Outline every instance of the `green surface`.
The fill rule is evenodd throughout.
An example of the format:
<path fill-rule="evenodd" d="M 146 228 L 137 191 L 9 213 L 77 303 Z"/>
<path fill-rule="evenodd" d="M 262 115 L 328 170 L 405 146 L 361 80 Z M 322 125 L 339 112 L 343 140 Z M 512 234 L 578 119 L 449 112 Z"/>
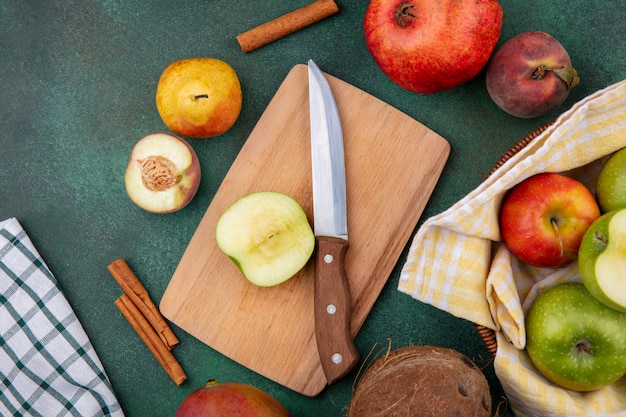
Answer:
<path fill-rule="evenodd" d="M 607 1 L 593 0 L 502 0 L 504 22 L 500 43 L 525 30 L 543 30 L 555 36 L 567 49 L 582 79 L 561 108 L 537 120 L 516 119 L 499 110 L 488 98 L 482 73 L 465 85 L 429 97 L 403 91 L 390 82 L 376 66 L 365 47 L 362 23 L 367 1 L 338 1 L 339 14 L 250 53 L 242 53 L 235 38 L 239 33 L 306 4 L 309 0 L 277 1 L 245 1 L 35 0 L 0 0 L 0 219 L 17 216 L 57 278 L 97 350 L 127 416 L 172 416 L 182 399 L 209 378 L 253 384 L 272 394 L 296 416 L 343 416 L 352 391 L 355 373 L 313 398 L 299 395 L 237 364 L 175 327 L 182 343 L 174 351 L 190 379 L 178 388 L 172 383 L 112 304 L 122 292 L 105 268 L 112 260 L 124 256 L 158 303 L 194 231 L 228 169 L 279 85 L 292 67 L 312 57 L 323 70 L 370 93 L 415 118 L 447 139 L 453 147 L 448 163 L 420 222 L 448 208 L 479 184 L 502 154 L 532 129 L 552 119 L 580 99 L 626 77 L 624 0 Z M 240 77 L 244 95 L 242 114 L 234 127 L 220 138 L 191 141 L 202 163 L 202 183 L 195 199 L 183 211 L 166 215 L 149 214 L 135 206 L 124 193 L 123 173 L 133 143 L 148 133 L 166 130 L 155 108 L 154 94 L 159 74 L 172 60 L 207 55 L 229 61 Z M 486 350 L 472 325 L 396 291 L 399 273 L 406 257 L 406 249 L 381 295 L 357 337 L 356 344 L 363 357 L 385 350 L 390 339 L 394 348 L 412 344 L 430 344 L 455 348 L 477 361 L 485 371 L 491 385 L 495 410 L 503 395 Z"/>

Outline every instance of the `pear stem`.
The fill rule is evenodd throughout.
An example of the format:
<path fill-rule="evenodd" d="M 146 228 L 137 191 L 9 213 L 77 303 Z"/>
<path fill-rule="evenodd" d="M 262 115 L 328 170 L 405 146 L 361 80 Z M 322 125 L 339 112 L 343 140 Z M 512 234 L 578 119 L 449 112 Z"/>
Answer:
<path fill-rule="evenodd" d="M 208 94 L 199 94 L 201 95 L 196 95 L 194 96 L 194 100 L 196 100 L 202 98 L 207 98 L 209 97 Z"/>
<path fill-rule="evenodd" d="M 204 386 L 205 387 L 211 387 L 215 386 L 219 384 L 217 380 L 218 379 L 210 378 L 212 379 L 208 379 Z"/>

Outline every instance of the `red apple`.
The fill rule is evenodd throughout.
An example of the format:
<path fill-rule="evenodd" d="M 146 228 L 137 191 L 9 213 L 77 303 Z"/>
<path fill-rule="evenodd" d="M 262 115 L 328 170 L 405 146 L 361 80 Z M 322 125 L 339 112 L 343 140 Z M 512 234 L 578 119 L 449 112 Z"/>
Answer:
<path fill-rule="evenodd" d="M 555 268 L 564 266 L 577 259 L 579 249 L 583 236 L 592 223 L 600 216 L 599 207 L 592 193 L 580 182 L 572 178 L 556 173 L 543 173 L 532 176 L 513 187 L 505 197 L 502 203 L 499 216 L 502 239 L 511 253 L 521 260 L 534 266 Z"/>
<path fill-rule="evenodd" d="M 207 382 L 204 386 L 196 390 L 184 399 L 174 417 L 224 417 L 228 416 L 257 417 L 290 417 L 289 412 L 274 398 L 265 392 L 253 386 L 241 383 L 228 382 L 220 383 L 213 379 Z"/>
<path fill-rule="evenodd" d="M 497 0 L 371 0 L 365 14 L 364 29 L 367 48 L 384 73 L 395 83 L 406 90 L 427 94 L 434 93 L 456 86 L 473 78 L 485 66 L 497 43 L 501 31 L 503 14 L 501 6 Z"/>
<path fill-rule="evenodd" d="M 520 118 L 531 118 L 541 116 L 558 107 L 564 102 L 568 95 L 570 90 L 580 82 L 577 72 L 572 66 L 570 58 L 564 47 L 552 36 L 543 32 L 533 31 L 519 34 L 502 45 L 493 55 L 487 67 L 486 76 L 486 87 L 491 98 L 503 111 Z"/>
<path fill-rule="evenodd" d="M 183 139 L 168 133 L 156 133 L 145 136 L 136 143 L 131 152 L 125 175 L 125 187 L 128 195 L 135 204 L 148 211 L 156 213 L 170 213 L 181 209 L 187 205 L 195 195 L 199 186 L 201 175 L 200 166 L 197 155 L 191 146 Z"/>

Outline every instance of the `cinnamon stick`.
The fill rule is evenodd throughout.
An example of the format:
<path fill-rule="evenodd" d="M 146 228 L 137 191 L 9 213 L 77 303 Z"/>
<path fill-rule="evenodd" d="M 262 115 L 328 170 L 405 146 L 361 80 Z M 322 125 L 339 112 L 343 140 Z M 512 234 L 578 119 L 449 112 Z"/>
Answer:
<path fill-rule="evenodd" d="M 334 0 L 317 0 L 317 1 L 279 17 L 241 34 L 236 37 L 240 45 L 243 52 L 247 53 L 276 40 L 337 13 L 340 10 Z"/>
<path fill-rule="evenodd" d="M 130 298 L 128 294 L 125 293 L 116 300 L 115 304 L 120 311 L 152 353 L 173 381 L 178 386 L 188 378 L 182 368 L 167 346 L 164 343 L 151 325 Z"/>
<path fill-rule="evenodd" d="M 179 341 L 151 299 L 147 291 L 123 258 L 114 261 L 107 267 L 110 273 L 124 291 L 153 327 L 156 332 L 170 350 L 179 343 Z"/>

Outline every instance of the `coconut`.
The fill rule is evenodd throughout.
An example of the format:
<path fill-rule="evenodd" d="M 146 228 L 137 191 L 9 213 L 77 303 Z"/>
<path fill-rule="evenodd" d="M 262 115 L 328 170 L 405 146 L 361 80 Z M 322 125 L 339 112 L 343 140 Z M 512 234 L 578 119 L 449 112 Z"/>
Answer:
<path fill-rule="evenodd" d="M 459 352 L 452 349 L 433 346 L 412 346 L 396 349 L 379 359 L 365 371 L 359 382 L 348 407 L 347 417 L 388 417 L 403 416 L 438 417 L 443 416 L 466 417 L 491 417 L 491 398 L 488 383 L 483 373 L 474 362 Z"/>

